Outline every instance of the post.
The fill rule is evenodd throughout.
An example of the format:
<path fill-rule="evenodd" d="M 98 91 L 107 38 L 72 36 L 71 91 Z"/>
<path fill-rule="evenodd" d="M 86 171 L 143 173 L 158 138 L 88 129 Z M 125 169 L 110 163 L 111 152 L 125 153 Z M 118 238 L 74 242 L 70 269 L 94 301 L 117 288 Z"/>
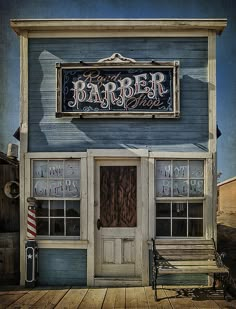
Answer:
<path fill-rule="evenodd" d="M 25 287 L 35 287 L 37 282 L 38 276 L 38 248 L 37 243 L 35 239 L 36 235 L 36 215 L 37 201 L 34 197 L 30 197 L 26 199 L 29 204 L 28 208 L 27 227 L 27 240 L 25 246 L 26 262 L 26 266 Z"/>

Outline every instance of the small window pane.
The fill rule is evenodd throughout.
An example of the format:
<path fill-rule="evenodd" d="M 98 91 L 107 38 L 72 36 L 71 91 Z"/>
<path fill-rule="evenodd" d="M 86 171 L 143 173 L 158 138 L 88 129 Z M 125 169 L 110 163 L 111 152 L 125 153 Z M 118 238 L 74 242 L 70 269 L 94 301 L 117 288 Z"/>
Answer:
<path fill-rule="evenodd" d="M 65 190 L 65 197 L 79 197 L 80 195 L 80 187 L 79 180 L 71 179 L 65 179 L 65 184 L 64 182 Z"/>
<path fill-rule="evenodd" d="M 191 197 L 200 197 L 204 196 L 204 180 L 194 179 L 190 179 L 190 183 L 189 194 Z"/>
<path fill-rule="evenodd" d="M 48 163 L 48 177 L 51 178 L 62 178 L 64 174 L 64 166 L 63 161 L 59 160 L 50 160 Z"/>
<path fill-rule="evenodd" d="M 63 197 L 63 180 L 48 180 L 48 184 L 49 194 L 50 197 Z"/>
<path fill-rule="evenodd" d="M 55 236 L 59 236 L 64 235 L 64 219 L 56 219 L 52 218 L 54 219 L 50 219 L 50 235 Z"/>
<path fill-rule="evenodd" d="M 167 180 L 167 179 L 165 180 L 157 180 L 157 191 L 156 195 L 160 197 L 170 197 L 171 195 L 171 180 Z"/>
<path fill-rule="evenodd" d="M 190 170 L 190 178 L 203 178 L 204 176 L 204 161 L 198 160 L 191 160 L 190 163 L 189 172 Z"/>
<path fill-rule="evenodd" d="M 170 217 L 171 215 L 170 207 L 170 203 L 157 203 L 156 208 L 156 217 Z"/>
<path fill-rule="evenodd" d="M 197 218 L 195 217 L 202 218 L 203 216 L 203 204 L 201 203 L 189 203 L 189 207 L 188 211 L 189 213 L 189 217 L 193 217 Z"/>
<path fill-rule="evenodd" d="M 189 219 L 189 236 L 192 237 L 199 237 L 203 236 L 203 220 L 201 219 Z"/>
<path fill-rule="evenodd" d="M 50 203 L 50 216 L 55 217 L 64 217 L 64 201 L 62 200 L 51 200 Z"/>
<path fill-rule="evenodd" d="M 79 236 L 80 234 L 80 219 L 66 219 L 66 235 L 69 236 Z"/>
<path fill-rule="evenodd" d="M 171 234 L 171 220 L 169 219 L 157 219 L 156 222 L 156 236 L 170 236 Z"/>
<path fill-rule="evenodd" d="M 66 160 L 65 163 L 65 176 L 63 177 L 68 178 L 75 178 L 79 179 L 80 177 L 80 162 L 77 160 Z"/>
<path fill-rule="evenodd" d="M 47 235 L 49 234 L 48 225 L 48 218 L 36 218 L 37 235 L 41 236 L 42 235 Z"/>
<path fill-rule="evenodd" d="M 182 236 L 186 237 L 187 235 L 187 220 L 185 219 L 173 219 L 172 222 L 172 236 L 175 237 L 182 237 Z"/>
<path fill-rule="evenodd" d="M 38 206 L 36 208 L 36 216 L 39 217 L 47 217 L 49 216 L 48 209 L 48 201 L 40 200 L 42 201 L 38 201 Z"/>
<path fill-rule="evenodd" d="M 157 161 L 156 168 L 156 177 L 160 179 L 166 179 L 166 178 L 168 179 L 172 177 L 171 168 L 171 161 Z"/>
<path fill-rule="evenodd" d="M 66 216 L 69 217 L 80 217 L 80 201 L 66 201 Z"/>
<path fill-rule="evenodd" d="M 46 178 L 47 176 L 47 167 L 48 161 L 46 160 L 34 160 L 33 163 L 33 177 L 36 178 Z"/>
<path fill-rule="evenodd" d="M 173 178 L 188 178 L 188 161 L 184 161 L 180 160 L 182 161 L 173 161 Z"/>
<path fill-rule="evenodd" d="M 33 196 L 36 197 L 46 197 L 48 196 L 47 181 L 48 180 L 41 180 L 35 179 L 33 182 Z"/>
<path fill-rule="evenodd" d="M 185 203 L 173 203 L 172 206 L 172 217 L 187 217 L 187 204 Z"/>
<path fill-rule="evenodd" d="M 173 196 L 176 197 L 188 196 L 188 181 L 186 180 L 174 180 L 173 185 Z"/>

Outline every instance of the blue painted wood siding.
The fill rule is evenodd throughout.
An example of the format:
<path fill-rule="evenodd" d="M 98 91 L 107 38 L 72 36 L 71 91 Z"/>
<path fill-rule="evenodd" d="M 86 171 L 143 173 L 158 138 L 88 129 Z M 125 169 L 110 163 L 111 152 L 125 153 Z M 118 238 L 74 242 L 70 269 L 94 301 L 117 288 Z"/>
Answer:
<path fill-rule="evenodd" d="M 39 285 L 56 285 L 60 286 L 65 285 L 70 285 L 87 286 L 87 250 L 81 249 L 39 249 Z"/>
<path fill-rule="evenodd" d="M 84 39 L 58 39 L 30 39 L 29 44 L 29 151 L 85 151 L 90 148 L 125 148 L 136 145 L 154 146 L 163 145 L 178 145 L 199 143 L 206 146 L 208 141 L 208 91 L 207 72 L 208 44 L 206 38 L 152 38 L 146 39 L 142 38 Z M 55 119 L 56 103 L 56 72 L 55 63 L 62 62 L 97 61 L 102 58 L 109 57 L 113 52 L 118 52 L 127 57 L 133 58 L 139 61 L 148 61 L 153 59 L 161 61 L 180 60 L 180 111 L 181 115 L 179 119 Z"/>

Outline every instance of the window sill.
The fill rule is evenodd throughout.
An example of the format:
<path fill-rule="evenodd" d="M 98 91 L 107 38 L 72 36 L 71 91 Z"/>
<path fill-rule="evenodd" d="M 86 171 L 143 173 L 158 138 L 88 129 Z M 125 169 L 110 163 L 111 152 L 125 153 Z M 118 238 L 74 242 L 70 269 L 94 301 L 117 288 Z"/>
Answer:
<path fill-rule="evenodd" d="M 67 249 L 87 249 L 88 244 L 88 240 L 73 239 L 69 239 L 63 238 L 65 239 L 36 239 L 38 246 L 39 249 L 48 248 Z"/>

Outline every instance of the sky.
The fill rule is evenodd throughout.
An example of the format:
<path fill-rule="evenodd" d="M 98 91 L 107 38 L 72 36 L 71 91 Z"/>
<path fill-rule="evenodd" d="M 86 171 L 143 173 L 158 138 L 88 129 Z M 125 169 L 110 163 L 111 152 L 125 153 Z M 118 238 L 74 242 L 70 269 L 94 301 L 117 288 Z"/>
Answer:
<path fill-rule="evenodd" d="M 235 57 L 236 53 L 236 0 L 170 0 L 166 1 L 154 0 L 99 0 L 9 0 L 0 0 L 0 151 L 7 152 L 7 143 L 18 143 L 13 134 L 19 126 L 19 70 L 20 57 L 19 46 L 19 38 L 9 26 L 9 20 L 13 18 L 228 18 L 228 24 L 222 35 L 217 37 L 217 122 L 222 134 L 219 138 L 217 147 L 218 157 L 217 169 L 218 173 L 222 173 L 219 181 L 223 181 L 236 175 L 236 67 Z"/>

